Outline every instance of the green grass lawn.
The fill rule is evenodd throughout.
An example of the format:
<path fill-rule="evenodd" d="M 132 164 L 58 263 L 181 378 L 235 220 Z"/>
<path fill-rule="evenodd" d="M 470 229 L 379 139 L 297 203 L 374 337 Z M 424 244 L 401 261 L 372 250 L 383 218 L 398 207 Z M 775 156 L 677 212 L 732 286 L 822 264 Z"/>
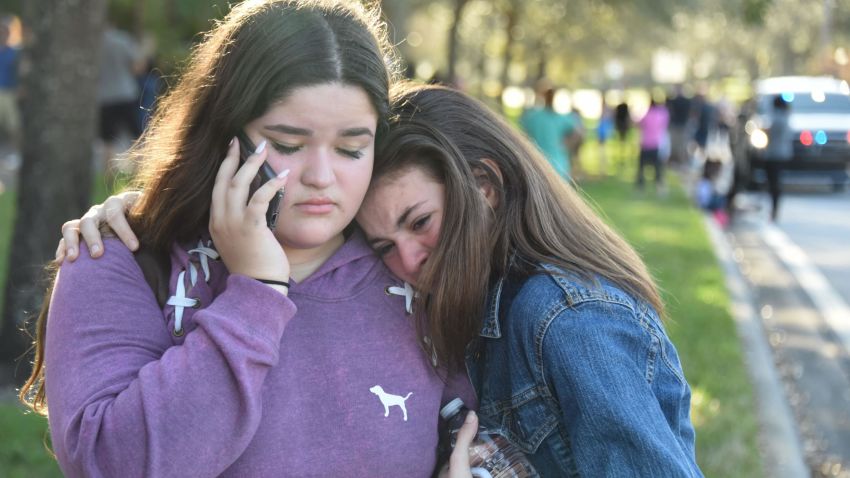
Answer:
<path fill-rule="evenodd" d="M 9 400 L 0 402 L 0 476 L 8 478 L 55 477 L 62 476 L 55 461 L 45 447 L 46 434 L 46 419 L 37 415 L 24 413 L 24 408 Z M 2 300 L 8 261 L 8 254 L 13 225 L 16 201 L 14 192 L 7 191 L 0 195 L 0 310 L 2 310 Z"/>
<path fill-rule="evenodd" d="M 46 419 L 32 414 L 24 414 L 21 407 L 8 403 L 0 404 L 0 429 L 3 437 L 0 441 L 0 476 L 8 478 L 29 478 L 33 477 L 44 478 L 62 476 L 55 461 L 47 450 Z"/>
<path fill-rule="evenodd" d="M 692 418 L 697 431 L 697 459 L 706 477 L 752 477 L 763 476 L 757 445 L 757 424 L 756 407 L 735 326 L 730 314 L 729 300 L 723 276 L 712 250 L 700 213 L 690 203 L 675 177 L 670 177 L 671 189 L 669 196 L 658 199 L 650 186 L 645 194 L 636 192 L 633 186 L 634 166 L 627 167 L 617 176 L 600 180 L 585 180 L 580 187 L 584 194 L 617 230 L 623 234 L 643 257 L 660 286 L 667 308 L 667 330 L 679 352 L 684 370 L 692 388 Z M 584 171 L 597 172 L 596 164 L 587 164 Z"/>
<path fill-rule="evenodd" d="M 14 191 L 8 190 L 0 194 L 0 310 L 2 310 L 3 299 L 5 287 L 5 280 L 7 272 L 8 256 L 13 229 L 13 225 L 15 216 L 16 196 Z"/>
<path fill-rule="evenodd" d="M 612 158 L 609 162 L 608 172 L 620 171 L 617 176 L 599 180 L 585 180 L 580 189 L 614 227 L 622 233 L 640 252 L 662 288 L 668 314 L 667 329 L 680 354 L 684 369 L 693 390 L 692 418 L 697 430 L 697 458 L 706 477 L 763 477 L 757 446 L 757 426 L 754 401 L 735 328 L 729 312 L 729 301 L 722 274 L 716 262 L 699 213 L 690 204 L 673 177 L 670 196 L 658 199 L 651 191 L 640 195 L 634 191 L 631 182 L 634 172 L 633 165 L 616 163 Z M 23 414 L 20 407 L 7 403 L 0 406 L 0 477 L 61 476 L 44 446 L 46 421 L 40 417 Z M 3 282 L 12 224 L 14 199 L 7 193 L 0 195 L 0 288 Z M 582 170 L 591 175 L 599 173 L 596 145 L 590 142 L 586 147 Z M 104 197 L 106 189 L 100 186 L 95 194 L 96 199 Z"/>
<path fill-rule="evenodd" d="M 47 425 L 46 419 L 37 415 L 24 412 L 24 408 L 16 403 L 7 399 L 0 398 L 0 476 L 5 478 L 58 477 L 62 476 L 56 463 L 45 445 Z M 10 245 L 15 215 L 16 198 L 14 191 L 7 190 L 0 195 L 0 311 L 2 307 Z M 97 179 L 94 186 L 93 197 L 94 201 L 101 201 L 108 195 L 105 181 Z M 61 233 L 57 229 L 57 242 Z"/>

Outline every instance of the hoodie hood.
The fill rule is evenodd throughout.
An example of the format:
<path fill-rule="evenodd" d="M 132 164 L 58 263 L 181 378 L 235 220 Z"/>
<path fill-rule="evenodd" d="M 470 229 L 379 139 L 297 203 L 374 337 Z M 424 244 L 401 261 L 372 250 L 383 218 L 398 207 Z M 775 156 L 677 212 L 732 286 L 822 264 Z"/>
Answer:
<path fill-rule="evenodd" d="M 370 248 L 360 230 L 356 230 L 347 239 L 341 247 L 311 275 L 301 282 L 292 282 L 290 292 L 293 296 L 306 297 L 327 301 L 342 301 L 351 299 L 358 295 L 370 285 L 377 281 L 382 287 L 397 286 L 403 286 L 403 282 L 392 275 Z"/>

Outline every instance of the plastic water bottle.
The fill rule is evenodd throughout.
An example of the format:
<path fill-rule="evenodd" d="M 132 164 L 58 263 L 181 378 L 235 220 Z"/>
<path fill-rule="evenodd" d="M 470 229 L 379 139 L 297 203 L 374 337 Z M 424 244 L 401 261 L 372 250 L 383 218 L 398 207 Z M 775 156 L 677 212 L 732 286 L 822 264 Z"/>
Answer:
<path fill-rule="evenodd" d="M 480 478 L 536 478 L 540 476 L 523 452 L 511 443 L 503 436 L 479 425 L 479 430 L 469 449 L 470 461 L 473 477 Z M 451 449 L 455 446 L 457 434 L 463 424 L 469 410 L 464 405 L 463 401 L 459 398 L 455 398 L 440 410 L 441 417 L 446 421 Z"/>

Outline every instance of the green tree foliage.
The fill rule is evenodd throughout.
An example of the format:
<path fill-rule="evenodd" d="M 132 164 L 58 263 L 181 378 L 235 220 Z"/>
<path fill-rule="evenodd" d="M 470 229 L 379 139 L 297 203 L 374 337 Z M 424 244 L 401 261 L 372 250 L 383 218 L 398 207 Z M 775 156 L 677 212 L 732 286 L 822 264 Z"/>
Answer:
<path fill-rule="evenodd" d="M 576 86 L 610 87 L 604 68 L 607 62 L 616 58 L 625 68 L 622 84 L 640 86 L 652 85 L 651 62 L 653 54 L 659 47 L 680 52 L 688 59 L 688 81 L 712 81 L 732 76 L 746 80 L 760 76 L 782 74 L 837 74 L 841 72 L 830 59 L 837 46 L 850 51 L 850 0 L 570 0 L 436 0 L 411 7 L 406 27 L 429 40 L 420 45 L 402 45 L 402 50 L 416 63 L 426 62 L 439 71 L 456 70 L 463 87 L 480 96 L 497 96 L 502 87 L 512 84 L 530 85 L 544 75 L 560 84 Z"/>

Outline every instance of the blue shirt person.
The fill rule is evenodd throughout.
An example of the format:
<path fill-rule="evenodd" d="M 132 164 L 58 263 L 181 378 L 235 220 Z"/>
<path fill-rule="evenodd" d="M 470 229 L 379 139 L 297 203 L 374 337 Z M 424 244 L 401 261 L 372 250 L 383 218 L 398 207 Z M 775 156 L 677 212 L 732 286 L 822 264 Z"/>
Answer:
<path fill-rule="evenodd" d="M 568 136 L 577 126 L 575 122 L 570 116 L 558 113 L 552 108 L 554 89 L 547 89 L 544 93 L 545 106 L 528 109 L 519 120 L 522 128 L 544 154 L 556 171 L 565 179 L 570 179 L 570 155 L 565 141 Z"/>

